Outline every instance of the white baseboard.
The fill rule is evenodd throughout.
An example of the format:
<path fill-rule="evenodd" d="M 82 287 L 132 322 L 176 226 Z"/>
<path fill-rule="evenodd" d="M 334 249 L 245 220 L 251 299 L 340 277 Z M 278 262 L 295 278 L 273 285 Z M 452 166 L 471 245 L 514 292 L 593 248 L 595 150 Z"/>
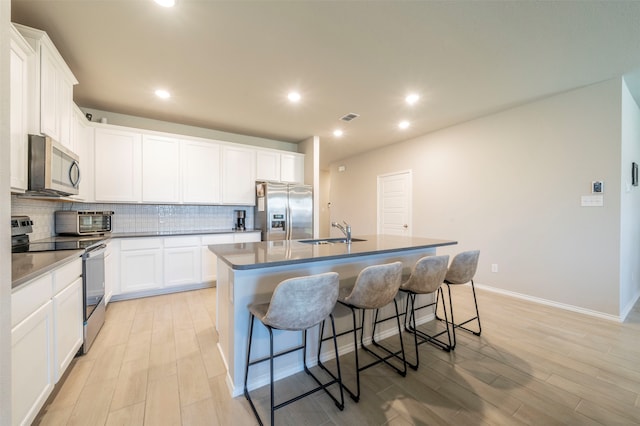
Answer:
<path fill-rule="evenodd" d="M 475 283 L 476 288 L 516 298 L 540 304 L 554 307 L 565 310 L 583 314 L 590 316 L 617 322 L 622 322 L 626 316 L 626 314 L 622 317 L 571 305 L 545 299 L 519 293 L 493 287 Z"/>

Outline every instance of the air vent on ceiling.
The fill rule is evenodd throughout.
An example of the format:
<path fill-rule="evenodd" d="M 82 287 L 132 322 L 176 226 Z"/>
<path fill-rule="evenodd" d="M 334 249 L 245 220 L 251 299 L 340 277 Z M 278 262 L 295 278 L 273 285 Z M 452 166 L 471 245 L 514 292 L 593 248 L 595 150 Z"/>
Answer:
<path fill-rule="evenodd" d="M 339 119 L 345 122 L 349 122 L 359 117 L 359 114 L 352 113 L 348 113 Z"/>

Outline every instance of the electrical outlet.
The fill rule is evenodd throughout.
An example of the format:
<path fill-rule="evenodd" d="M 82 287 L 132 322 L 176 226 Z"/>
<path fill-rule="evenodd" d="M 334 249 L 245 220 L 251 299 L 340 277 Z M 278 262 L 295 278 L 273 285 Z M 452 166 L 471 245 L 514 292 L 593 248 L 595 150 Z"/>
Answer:
<path fill-rule="evenodd" d="M 498 264 L 491 264 L 491 272 L 496 273 L 498 272 Z"/>

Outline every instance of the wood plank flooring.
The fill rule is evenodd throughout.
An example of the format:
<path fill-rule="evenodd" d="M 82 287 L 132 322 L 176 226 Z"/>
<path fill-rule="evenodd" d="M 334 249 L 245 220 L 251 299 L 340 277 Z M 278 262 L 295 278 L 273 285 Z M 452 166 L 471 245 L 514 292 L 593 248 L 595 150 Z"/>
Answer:
<path fill-rule="evenodd" d="M 288 425 L 552 425 L 558 424 L 585 425 L 640 424 L 640 310 L 637 306 L 624 324 L 586 316 L 479 290 L 478 295 L 483 327 L 482 337 L 458 331 L 458 347 L 450 354 L 429 345 L 420 345 L 420 368 L 403 378 L 381 364 L 361 374 L 362 396 L 358 404 L 347 398 L 344 411 L 339 411 L 325 394 L 316 393 L 276 412 L 276 423 Z M 63 384 L 35 422 L 42 425 L 252 425 L 258 424 L 244 397 L 230 398 L 224 381 L 225 369 L 216 347 L 217 337 L 214 328 L 216 291 L 208 289 L 113 303 L 108 306 L 106 323 L 88 355 L 77 358 Z M 311 384 L 307 375 L 301 373 L 276 383 L 278 398 L 285 398 Z M 467 286 L 457 286 L 453 293 L 457 319 L 469 312 L 471 293 Z M 268 389 L 254 390 L 255 398 L 264 420 L 268 420 Z M 354 384 L 352 353 L 341 358 L 344 379 Z M 414 350 L 410 338 L 405 334 L 409 355 Z"/>

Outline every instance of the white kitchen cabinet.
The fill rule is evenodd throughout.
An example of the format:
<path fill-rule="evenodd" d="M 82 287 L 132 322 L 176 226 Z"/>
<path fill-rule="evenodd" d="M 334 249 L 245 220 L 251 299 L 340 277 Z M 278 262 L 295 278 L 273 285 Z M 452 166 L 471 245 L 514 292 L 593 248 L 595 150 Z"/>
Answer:
<path fill-rule="evenodd" d="M 120 292 L 125 293 L 161 289 L 163 284 L 162 249 L 162 238 L 145 238 L 123 239 L 120 243 Z"/>
<path fill-rule="evenodd" d="M 164 238 L 164 287 L 169 287 L 192 284 L 196 284 L 201 282 L 201 261 L 200 236 L 180 236 L 178 237 L 170 237 Z"/>
<path fill-rule="evenodd" d="M 54 380 L 53 303 L 50 299 L 14 327 L 11 332 L 12 338 L 12 374 L 11 378 L 12 416 L 12 425 L 30 425 L 53 390 Z"/>
<path fill-rule="evenodd" d="M 91 202 L 95 201 L 94 183 L 94 129 L 90 126 L 84 114 L 78 107 L 74 105 L 74 111 L 72 117 L 72 132 L 71 136 L 75 150 L 79 157 L 80 169 L 80 175 L 79 194 L 71 197 L 86 202 Z"/>
<path fill-rule="evenodd" d="M 32 47 L 35 53 L 35 59 L 30 79 L 35 90 L 33 96 L 34 107 L 32 111 L 31 128 L 30 132 L 45 134 L 58 141 L 73 151 L 74 149 L 71 143 L 71 119 L 73 104 L 73 86 L 79 83 L 50 39 L 45 32 L 18 24 L 14 24 L 17 29 Z"/>
<path fill-rule="evenodd" d="M 83 338 L 82 289 L 82 261 L 79 257 L 22 285 L 11 294 L 12 356 L 12 424 L 30 424 L 46 401 L 53 389 L 54 385 L 64 372 L 82 343 Z"/>
<path fill-rule="evenodd" d="M 211 282 L 216 280 L 217 270 L 217 256 L 207 248 L 209 245 L 218 244 L 228 244 L 234 242 L 234 234 L 228 233 L 230 234 L 217 234 L 203 235 L 201 238 L 202 271 L 202 282 Z"/>
<path fill-rule="evenodd" d="M 304 154 L 288 153 L 284 153 L 280 155 L 280 163 L 281 167 L 280 172 L 280 180 L 283 182 L 300 183 L 304 183 Z"/>
<path fill-rule="evenodd" d="M 180 141 L 176 139 L 152 135 L 143 135 L 142 140 L 142 202 L 149 202 L 177 203 L 181 201 L 180 191 L 181 187 L 180 151 Z"/>
<path fill-rule="evenodd" d="M 66 369 L 83 343 L 83 297 L 82 276 L 79 276 L 68 286 L 56 294 L 53 298 L 55 355 L 54 360 L 55 364 L 54 373 L 55 383 L 59 380 Z"/>
<path fill-rule="evenodd" d="M 233 234 L 234 238 L 234 243 L 254 242 L 258 242 L 261 241 L 261 233 L 259 232 L 243 232 L 239 233 L 235 233 Z"/>
<path fill-rule="evenodd" d="M 34 54 L 33 50 L 15 28 L 11 24 L 10 29 L 11 34 L 10 45 L 10 136 L 11 156 L 10 160 L 11 174 L 11 192 L 24 193 L 28 188 L 28 174 L 27 170 L 28 160 L 28 134 L 29 92 L 28 88 L 29 80 L 29 68 Z"/>
<path fill-rule="evenodd" d="M 255 150 L 248 148 L 238 146 L 224 145 L 222 148 L 222 204 L 247 205 L 255 205 Z"/>
<path fill-rule="evenodd" d="M 280 166 L 281 155 L 278 151 L 256 150 L 256 180 L 276 181 L 280 181 L 281 165 Z"/>
<path fill-rule="evenodd" d="M 107 247 L 105 251 L 105 307 L 109 302 L 114 292 L 119 292 L 119 283 L 117 280 L 117 260 L 119 253 L 118 242 L 111 240 L 106 243 Z"/>
<path fill-rule="evenodd" d="M 95 161 L 94 165 L 95 177 L 95 202 L 139 202 L 141 198 L 141 159 L 142 151 L 141 147 L 142 139 L 141 134 L 137 132 L 127 131 L 105 127 L 95 128 L 94 138 L 94 155 Z"/>
<path fill-rule="evenodd" d="M 221 200 L 220 191 L 220 145 L 212 143 L 189 141 L 183 141 L 182 146 L 182 179 L 183 185 L 182 189 L 183 202 L 188 203 L 196 203 L 219 204 Z"/>

